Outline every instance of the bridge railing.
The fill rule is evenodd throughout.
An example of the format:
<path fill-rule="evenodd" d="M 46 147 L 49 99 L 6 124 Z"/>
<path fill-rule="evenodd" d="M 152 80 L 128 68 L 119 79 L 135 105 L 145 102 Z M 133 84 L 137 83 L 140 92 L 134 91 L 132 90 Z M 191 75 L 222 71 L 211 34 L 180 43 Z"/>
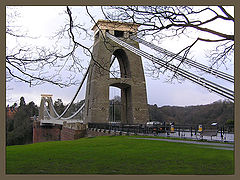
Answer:
<path fill-rule="evenodd" d="M 91 129 L 97 129 L 110 130 L 115 132 L 119 131 L 123 132 L 139 134 L 154 134 L 165 133 L 169 134 L 172 133 L 176 133 L 180 136 L 182 136 L 182 133 L 187 133 L 185 132 L 191 133 L 191 137 L 192 136 L 200 135 L 202 132 L 207 131 L 213 130 L 221 134 L 221 136 L 226 133 L 233 133 L 234 131 L 234 126 L 218 126 L 216 127 L 204 125 L 202 127 L 202 131 L 199 130 L 199 126 L 197 125 L 175 125 L 173 126 L 169 124 L 163 125 L 159 125 L 161 124 L 149 126 L 145 124 L 133 124 L 113 123 L 88 123 L 88 128 Z"/>

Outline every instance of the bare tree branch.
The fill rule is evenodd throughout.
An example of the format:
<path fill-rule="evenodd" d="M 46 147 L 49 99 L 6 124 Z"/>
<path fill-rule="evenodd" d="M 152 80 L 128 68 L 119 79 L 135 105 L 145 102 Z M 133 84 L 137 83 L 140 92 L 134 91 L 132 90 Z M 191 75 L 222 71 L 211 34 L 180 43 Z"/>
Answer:
<path fill-rule="evenodd" d="M 233 17 L 227 12 L 223 6 L 217 6 L 223 11 L 221 12 L 225 12 L 224 13 L 228 18 L 234 22 L 234 17 Z"/>
<path fill-rule="evenodd" d="M 227 22 L 234 22 L 234 17 L 229 14 L 223 6 L 215 7 L 201 7 L 197 8 L 188 6 L 113 6 L 109 7 L 102 7 L 102 11 L 106 19 L 114 21 L 119 21 L 136 23 L 141 25 L 138 34 L 142 37 L 146 36 L 150 37 L 155 40 L 161 40 L 162 38 L 166 38 L 184 35 L 188 36 L 188 32 L 190 29 L 209 34 L 209 38 L 199 36 L 194 38 L 195 42 L 186 47 L 183 47 L 182 50 L 177 53 L 176 56 L 180 55 L 180 52 L 184 54 L 182 59 L 177 66 L 178 68 L 184 62 L 193 46 L 199 41 L 210 43 L 222 43 L 221 48 L 216 48 L 216 50 L 211 52 L 209 57 L 211 58 L 212 65 L 216 64 L 218 61 L 224 63 L 227 58 L 231 53 L 234 49 L 234 34 L 232 34 L 221 31 L 221 29 L 215 30 L 217 29 L 210 28 L 209 24 L 213 24 L 215 21 L 220 20 L 224 23 Z M 175 58 L 173 56 L 172 58 L 166 62 L 169 63 Z M 218 7 L 224 15 L 218 13 Z M 220 38 L 211 38 L 217 36 Z M 226 44 L 230 44 L 230 46 L 226 46 Z M 167 71 L 161 71 L 164 73 Z M 176 73 L 175 71 L 174 77 Z"/>
<path fill-rule="evenodd" d="M 183 53 L 182 59 L 177 67 L 183 64 L 193 46 L 200 41 L 208 43 L 216 43 L 220 44 L 214 51 L 209 52 L 209 57 L 213 66 L 217 64 L 224 64 L 234 50 L 234 34 L 222 32 L 221 29 L 217 30 L 208 27 L 209 24 L 213 23 L 217 20 L 224 22 L 234 23 L 234 17 L 222 6 L 214 7 L 204 7 L 198 8 L 187 6 L 114 6 L 110 7 L 100 7 L 106 19 L 113 21 L 119 21 L 136 23 L 141 25 L 138 34 L 142 36 L 151 36 L 151 38 L 158 41 L 164 38 L 169 38 L 184 35 L 188 36 L 189 30 L 206 33 L 210 35 L 215 35 L 208 38 L 200 36 L 194 38 L 194 42 L 187 46 L 182 48 L 176 55 L 177 56 Z M 89 47 L 79 40 L 80 35 L 84 39 L 93 37 L 87 28 L 78 21 L 74 15 L 70 7 L 67 6 L 65 13 L 67 20 L 58 32 L 51 38 L 57 42 L 53 49 L 43 47 L 31 46 L 25 46 L 21 44 L 16 45 L 16 47 L 7 49 L 6 62 L 6 68 L 10 76 L 9 80 L 17 79 L 27 83 L 31 86 L 41 84 L 45 82 L 54 84 L 60 87 L 65 87 L 77 84 L 76 73 L 83 72 L 85 69 L 83 61 L 79 56 L 79 50 L 83 52 L 87 57 L 92 59 L 97 67 L 102 70 L 114 74 L 114 69 L 112 73 L 105 64 L 94 59 L 92 52 L 92 46 Z M 16 11 L 9 11 L 7 19 L 7 23 L 6 32 L 8 37 L 18 38 L 33 38 L 18 29 L 22 28 L 13 23 L 19 15 Z M 112 52 L 114 48 L 105 37 L 100 29 L 99 29 L 107 49 Z M 94 24 L 99 28 L 97 23 L 89 11 L 88 7 L 86 7 L 86 12 Z M 149 69 L 159 68 L 154 73 L 163 73 L 166 71 L 160 70 L 159 66 L 153 64 Z M 58 46 L 63 40 L 66 44 L 65 37 L 68 41 L 68 45 L 62 47 L 62 49 L 58 49 Z M 68 77 L 61 79 L 61 72 L 69 71 Z M 166 62 L 168 63 L 172 62 L 175 56 Z M 176 72 L 172 75 L 175 76 Z"/>

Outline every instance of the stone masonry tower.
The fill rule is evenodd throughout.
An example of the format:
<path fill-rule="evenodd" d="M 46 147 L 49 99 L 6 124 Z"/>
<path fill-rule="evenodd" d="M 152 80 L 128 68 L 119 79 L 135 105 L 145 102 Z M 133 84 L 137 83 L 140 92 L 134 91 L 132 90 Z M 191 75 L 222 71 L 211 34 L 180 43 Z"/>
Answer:
<path fill-rule="evenodd" d="M 52 95 L 48 94 L 41 94 L 41 100 L 39 112 L 39 120 L 44 120 L 46 116 L 47 118 L 48 116 L 44 110 L 44 105 L 46 101 L 48 104 L 51 104 L 52 102 Z M 50 111 L 49 113 L 52 117 L 56 117 L 56 114 L 55 116 L 53 108 L 49 105 L 49 111 Z"/>
<path fill-rule="evenodd" d="M 139 44 L 129 38 L 129 35 L 137 32 L 138 25 L 130 23 L 112 22 L 104 20 L 99 20 L 92 29 L 95 33 L 95 37 L 90 67 L 87 84 L 85 102 L 85 110 L 84 115 L 86 123 L 90 122 L 95 123 L 109 123 L 109 86 L 117 87 L 121 89 L 121 123 L 134 124 L 141 124 L 145 123 L 149 120 L 149 116 L 147 104 L 146 86 L 145 81 L 141 57 L 118 45 L 110 39 L 106 37 L 106 33 L 109 33 L 121 39 L 135 47 L 139 48 Z M 120 78 L 110 78 L 110 74 L 111 58 L 114 54 L 115 58 L 116 56 L 119 63 L 121 74 Z"/>

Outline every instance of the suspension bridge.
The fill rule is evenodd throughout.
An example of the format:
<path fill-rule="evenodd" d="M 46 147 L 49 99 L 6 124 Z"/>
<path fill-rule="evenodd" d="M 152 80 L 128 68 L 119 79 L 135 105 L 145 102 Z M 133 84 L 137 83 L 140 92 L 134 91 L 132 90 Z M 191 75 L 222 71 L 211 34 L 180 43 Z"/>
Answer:
<path fill-rule="evenodd" d="M 121 89 L 121 123 L 127 125 L 138 125 L 145 124 L 149 120 L 148 115 L 146 91 L 143 67 L 141 57 L 145 58 L 156 66 L 163 69 L 168 70 L 175 73 L 175 75 L 180 76 L 229 100 L 234 102 L 234 91 L 200 76 L 190 72 L 172 63 L 173 59 L 204 72 L 214 76 L 224 81 L 234 83 L 234 77 L 226 73 L 171 52 L 141 38 L 136 35 L 138 25 L 130 23 L 111 22 L 103 20 L 99 20 L 92 30 L 96 31 L 92 55 L 92 59 L 88 68 L 75 94 L 70 102 L 62 113 L 58 114 L 53 105 L 52 96 L 46 94 L 41 96 L 41 100 L 39 118 L 34 124 L 34 142 L 53 140 L 63 140 L 68 139 L 67 134 L 71 134 L 71 138 L 74 139 L 82 137 L 88 128 L 88 124 L 95 127 L 94 124 L 109 123 L 109 86 L 117 87 Z M 64 117 L 69 110 L 83 86 L 87 78 L 87 86 L 85 96 L 85 102 L 73 114 L 68 117 Z M 109 78 L 109 70 L 113 63 L 117 59 L 119 63 L 121 76 L 118 78 Z M 164 58 L 160 58 L 139 48 L 139 43 L 150 48 Z M 44 132 L 41 128 L 45 128 Z M 74 118 L 78 115 L 79 118 Z M 66 137 L 61 137 L 65 134 Z M 110 58 L 113 56 L 117 58 Z"/>

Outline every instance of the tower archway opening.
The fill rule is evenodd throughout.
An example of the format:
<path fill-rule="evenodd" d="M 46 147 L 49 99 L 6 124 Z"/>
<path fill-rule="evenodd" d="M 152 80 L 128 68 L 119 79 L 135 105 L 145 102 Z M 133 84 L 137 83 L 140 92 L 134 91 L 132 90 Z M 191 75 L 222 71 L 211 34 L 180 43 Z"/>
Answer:
<path fill-rule="evenodd" d="M 131 77 L 129 61 L 127 56 L 124 50 L 122 49 L 116 49 L 111 57 L 110 64 L 110 78 L 129 78 Z"/>
<path fill-rule="evenodd" d="M 117 87 L 111 86 L 109 86 L 109 122 L 116 122 L 120 123 L 121 121 L 122 108 L 121 99 L 121 89 Z"/>
<path fill-rule="evenodd" d="M 121 83 L 114 83 L 109 86 L 109 122 L 119 122 L 123 124 L 132 124 L 133 122 L 133 116 L 131 107 L 132 107 L 132 97 L 131 87 L 129 84 Z"/>
<path fill-rule="evenodd" d="M 121 74 L 119 61 L 115 55 L 112 55 L 110 65 L 110 78 L 121 78 Z"/>

